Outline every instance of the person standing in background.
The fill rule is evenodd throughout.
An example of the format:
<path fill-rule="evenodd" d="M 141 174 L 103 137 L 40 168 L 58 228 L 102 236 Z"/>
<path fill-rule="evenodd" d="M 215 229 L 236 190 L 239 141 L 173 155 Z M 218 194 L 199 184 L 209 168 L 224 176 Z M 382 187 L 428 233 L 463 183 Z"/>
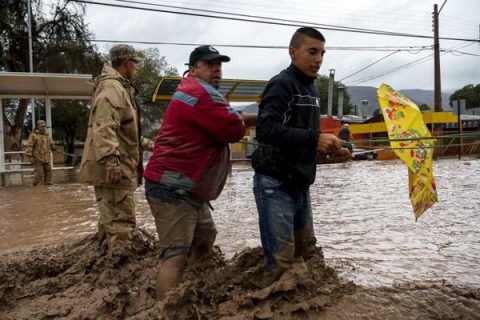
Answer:
<path fill-rule="evenodd" d="M 41 183 L 48 185 L 52 185 L 52 171 L 51 164 L 52 166 L 51 151 L 56 151 L 50 136 L 46 131 L 46 124 L 44 120 L 38 120 L 34 131 L 29 136 L 25 150 L 25 154 L 29 157 L 34 169 L 34 178 L 33 185 L 35 186 Z"/>

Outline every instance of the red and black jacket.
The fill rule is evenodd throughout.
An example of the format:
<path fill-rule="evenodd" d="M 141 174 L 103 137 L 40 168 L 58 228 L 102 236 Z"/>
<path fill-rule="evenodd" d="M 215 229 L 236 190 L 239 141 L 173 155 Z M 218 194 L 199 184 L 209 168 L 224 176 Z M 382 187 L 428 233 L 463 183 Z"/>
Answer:
<path fill-rule="evenodd" d="M 144 173 L 144 177 L 149 180 L 167 186 L 187 191 L 203 200 L 212 200 L 218 197 L 224 186 L 228 172 L 229 158 L 229 150 L 228 143 L 238 142 L 245 134 L 245 125 L 238 113 L 231 108 L 229 104 L 217 90 L 208 83 L 191 75 L 182 79 L 168 106 L 155 142 L 155 148 Z"/>

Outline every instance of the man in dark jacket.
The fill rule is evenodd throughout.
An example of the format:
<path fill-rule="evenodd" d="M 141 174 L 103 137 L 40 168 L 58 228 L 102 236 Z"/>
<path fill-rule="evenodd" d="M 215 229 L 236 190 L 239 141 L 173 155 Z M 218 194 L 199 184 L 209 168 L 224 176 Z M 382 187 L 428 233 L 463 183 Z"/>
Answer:
<path fill-rule="evenodd" d="M 305 27 L 297 30 L 292 37 L 289 48 L 291 65 L 270 80 L 266 87 L 260 104 L 256 132 L 256 137 L 260 144 L 252 157 L 252 164 L 255 171 L 254 180 L 254 191 L 259 217 L 260 231 L 263 249 L 266 257 L 266 271 L 263 279 L 265 284 L 279 277 L 291 264 L 294 258 L 299 256 L 308 258 L 313 251 L 316 241 L 314 236 L 309 186 L 315 181 L 317 152 L 340 154 L 348 158 L 352 158 L 351 152 L 341 146 L 341 142 L 335 135 L 320 132 L 320 100 L 315 80 L 325 52 L 325 39 L 320 32 L 313 28 Z"/>

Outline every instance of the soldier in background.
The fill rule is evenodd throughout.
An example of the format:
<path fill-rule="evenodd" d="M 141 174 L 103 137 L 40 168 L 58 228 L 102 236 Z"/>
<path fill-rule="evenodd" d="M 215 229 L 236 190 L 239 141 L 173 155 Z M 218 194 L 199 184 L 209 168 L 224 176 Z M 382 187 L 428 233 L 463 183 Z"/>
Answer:
<path fill-rule="evenodd" d="M 136 233 L 136 222 L 134 198 L 134 191 L 142 181 L 143 171 L 143 149 L 153 149 L 153 142 L 141 136 L 139 109 L 140 105 L 135 98 L 138 92 L 132 83 L 136 76 L 140 59 L 132 46 L 122 44 L 111 47 L 110 54 L 111 65 L 105 64 L 102 71 L 101 75 L 96 78 L 94 84 L 94 91 L 88 126 L 87 136 L 81 163 L 80 180 L 94 185 L 96 199 L 100 214 L 98 225 L 98 233 L 101 244 L 105 238 L 109 253 L 122 256 L 128 252 L 130 241 Z"/>
<path fill-rule="evenodd" d="M 35 129 L 30 135 L 25 149 L 25 153 L 34 167 L 34 180 L 33 185 L 35 186 L 41 183 L 48 185 L 52 185 L 51 151 L 55 151 L 50 135 L 46 131 L 46 124 L 44 120 L 38 120 Z"/>

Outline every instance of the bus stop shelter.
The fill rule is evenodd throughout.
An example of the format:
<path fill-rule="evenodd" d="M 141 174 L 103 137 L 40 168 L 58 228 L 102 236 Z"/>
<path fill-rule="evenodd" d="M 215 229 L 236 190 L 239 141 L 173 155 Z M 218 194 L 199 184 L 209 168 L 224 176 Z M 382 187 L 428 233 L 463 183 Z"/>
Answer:
<path fill-rule="evenodd" d="M 222 79 L 220 88 L 218 90 L 227 101 L 232 102 L 260 102 L 262 93 L 268 81 L 262 80 L 227 79 Z M 159 80 L 157 84 L 152 97 L 152 101 L 170 101 L 174 93 L 182 78 L 177 76 L 171 77 L 164 77 Z"/>
<path fill-rule="evenodd" d="M 86 74 L 71 74 L 37 73 L 4 72 L 0 72 L 0 174 L 17 173 L 25 170 L 8 168 L 5 161 L 5 155 L 12 152 L 6 152 L 4 144 L 4 125 L 2 101 L 5 99 L 34 99 L 45 100 L 45 118 L 47 131 L 51 136 L 52 134 L 51 101 L 57 99 L 80 100 L 90 100 L 92 95 L 92 75 Z M 15 153 L 23 153 L 18 151 L 12 151 Z"/>

